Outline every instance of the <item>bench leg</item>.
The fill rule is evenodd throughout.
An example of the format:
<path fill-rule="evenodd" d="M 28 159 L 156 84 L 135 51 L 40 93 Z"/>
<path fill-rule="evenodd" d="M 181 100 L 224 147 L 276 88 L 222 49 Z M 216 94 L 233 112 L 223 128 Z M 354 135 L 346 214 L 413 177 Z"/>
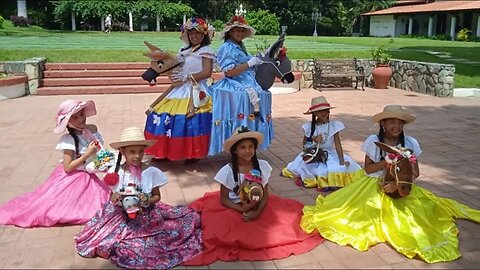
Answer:
<path fill-rule="evenodd" d="M 365 77 L 362 77 L 362 91 L 366 91 L 364 89 Z"/>
<path fill-rule="evenodd" d="M 358 77 L 355 77 L 356 79 L 355 89 L 358 89 Z"/>

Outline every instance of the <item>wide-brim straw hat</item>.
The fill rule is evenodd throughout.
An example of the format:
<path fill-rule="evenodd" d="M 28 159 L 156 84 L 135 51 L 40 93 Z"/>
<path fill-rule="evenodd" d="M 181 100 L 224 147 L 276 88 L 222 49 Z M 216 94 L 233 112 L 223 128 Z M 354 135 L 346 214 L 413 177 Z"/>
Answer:
<path fill-rule="evenodd" d="M 155 142 L 155 140 L 146 140 L 144 136 L 144 133 L 142 129 L 137 127 L 130 127 L 125 129 L 124 129 L 120 137 L 120 141 L 110 143 L 111 147 L 117 150 L 122 147 L 134 145 L 138 145 L 149 146 L 153 145 Z"/>
<path fill-rule="evenodd" d="M 226 23 L 223 30 L 220 33 L 220 39 L 224 39 L 225 36 L 227 32 L 228 32 L 233 28 L 238 27 L 247 29 L 248 33 L 245 38 L 253 37 L 256 31 L 254 28 L 249 25 L 248 24 L 246 20 L 241 16 L 233 16 L 230 21 Z"/>
<path fill-rule="evenodd" d="M 308 111 L 303 114 L 310 114 L 316 111 L 324 110 L 329 109 L 336 108 L 332 106 L 328 102 L 324 96 L 318 96 L 320 97 L 316 97 L 311 100 L 311 105 L 308 110 Z"/>
<path fill-rule="evenodd" d="M 412 115 L 407 112 L 406 111 L 402 106 L 398 105 L 388 105 L 384 107 L 383 112 L 374 115 L 372 118 L 374 122 L 379 123 L 381 120 L 391 118 L 399 119 L 405 121 L 405 125 L 413 122 L 416 118 Z"/>
<path fill-rule="evenodd" d="M 203 34 L 209 35 L 208 36 L 210 40 L 211 41 L 214 35 L 215 28 L 211 25 L 208 24 L 204 19 L 200 18 L 194 18 L 187 20 L 181 27 L 181 33 L 180 38 L 186 43 L 184 44 L 190 45 L 190 42 L 188 36 L 188 31 L 192 29 L 194 29 Z"/>
<path fill-rule="evenodd" d="M 230 153 L 231 149 L 232 146 L 239 141 L 244 139 L 251 138 L 255 139 L 258 143 L 259 146 L 263 141 L 263 136 L 260 132 L 250 131 L 247 127 L 243 126 L 239 128 L 238 128 L 231 137 L 224 141 L 223 148 L 225 152 Z"/>
<path fill-rule="evenodd" d="M 56 121 L 56 126 L 53 131 L 55 134 L 59 134 L 65 131 L 71 116 L 83 109 L 84 111 L 84 116 L 88 117 L 96 115 L 96 108 L 93 100 L 84 101 L 86 102 L 70 99 L 66 100 L 60 104 L 57 110 Z"/>

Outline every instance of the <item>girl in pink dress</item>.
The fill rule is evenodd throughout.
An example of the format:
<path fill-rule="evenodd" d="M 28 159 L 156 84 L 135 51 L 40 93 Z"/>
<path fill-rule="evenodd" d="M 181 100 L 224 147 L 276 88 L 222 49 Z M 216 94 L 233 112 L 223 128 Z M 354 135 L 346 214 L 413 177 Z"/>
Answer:
<path fill-rule="evenodd" d="M 63 151 L 63 159 L 56 167 L 45 183 L 38 187 L 32 192 L 16 197 L 0 207 L 0 224 L 22 227 L 47 227 L 62 224 L 68 224 L 72 225 L 85 224 L 102 206 L 109 199 L 110 189 L 94 173 L 86 172 L 85 165 L 92 160 L 103 141 L 102 136 L 95 125 L 86 125 L 86 118 L 97 114 L 94 102 L 90 100 L 85 102 L 74 100 L 67 100 L 59 105 L 56 117 L 57 125 L 54 130 L 54 134 L 60 134 L 68 129 L 68 133 L 62 135 L 55 149 Z"/>

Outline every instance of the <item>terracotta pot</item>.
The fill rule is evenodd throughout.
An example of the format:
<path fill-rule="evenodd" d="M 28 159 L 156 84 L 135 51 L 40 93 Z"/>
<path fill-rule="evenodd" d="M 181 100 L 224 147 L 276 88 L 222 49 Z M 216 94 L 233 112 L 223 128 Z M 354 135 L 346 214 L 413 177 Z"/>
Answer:
<path fill-rule="evenodd" d="M 373 69 L 372 73 L 374 84 L 374 88 L 379 89 L 387 89 L 390 79 L 391 78 L 393 73 L 392 70 L 388 64 L 377 64 L 377 66 Z"/>

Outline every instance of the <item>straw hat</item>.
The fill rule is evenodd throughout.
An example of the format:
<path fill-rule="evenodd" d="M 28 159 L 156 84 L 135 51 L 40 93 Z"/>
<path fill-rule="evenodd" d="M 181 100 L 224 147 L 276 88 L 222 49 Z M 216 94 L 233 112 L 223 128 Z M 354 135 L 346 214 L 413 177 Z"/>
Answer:
<path fill-rule="evenodd" d="M 392 118 L 399 119 L 405 121 L 405 125 L 413 122 L 416 118 L 412 115 L 406 112 L 406 111 L 402 106 L 398 105 L 388 105 L 384 107 L 383 112 L 377 114 L 372 117 L 373 121 L 377 123 L 384 119 Z"/>
<path fill-rule="evenodd" d="M 124 129 L 120 137 L 120 140 L 116 142 L 110 143 L 111 147 L 117 150 L 122 147 L 133 145 L 139 145 L 150 146 L 154 144 L 156 142 L 153 140 L 147 140 L 145 139 L 143 130 L 140 128 L 134 127 L 131 127 Z"/>
<path fill-rule="evenodd" d="M 223 39 L 228 31 L 235 27 L 239 27 L 247 29 L 249 33 L 247 34 L 245 38 L 252 37 L 253 37 L 256 31 L 253 27 L 250 26 L 244 18 L 245 17 L 239 16 L 233 16 L 230 20 L 230 21 L 226 23 L 223 30 L 220 33 L 220 38 Z"/>
<path fill-rule="evenodd" d="M 330 105 L 324 96 L 318 96 L 320 97 L 316 97 L 311 100 L 311 105 L 307 112 L 303 113 L 306 114 L 310 114 L 316 111 L 330 109 L 335 107 L 330 106 Z"/>
<path fill-rule="evenodd" d="M 56 126 L 53 131 L 56 134 L 60 134 L 65 130 L 72 115 L 84 109 L 84 116 L 88 117 L 96 115 L 96 109 L 93 100 L 89 100 L 84 102 L 76 100 L 70 99 L 66 100 L 60 104 L 57 110 L 56 121 Z"/>
<path fill-rule="evenodd" d="M 181 26 L 180 31 L 181 29 L 181 34 L 180 38 L 187 44 L 190 45 L 190 42 L 188 36 L 188 30 L 194 29 L 201 33 L 206 34 L 207 34 L 210 40 L 211 41 L 214 35 L 215 30 L 213 26 L 208 24 L 204 19 L 196 17 L 188 20 Z"/>
<path fill-rule="evenodd" d="M 262 143 L 263 139 L 263 135 L 259 132 L 254 132 L 250 131 L 247 127 L 243 126 L 242 126 L 238 128 L 237 128 L 232 136 L 226 140 L 225 141 L 223 145 L 223 148 L 225 152 L 230 153 L 231 148 L 234 144 L 243 139 L 250 138 L 256 139 L 259 145 Z"/>

